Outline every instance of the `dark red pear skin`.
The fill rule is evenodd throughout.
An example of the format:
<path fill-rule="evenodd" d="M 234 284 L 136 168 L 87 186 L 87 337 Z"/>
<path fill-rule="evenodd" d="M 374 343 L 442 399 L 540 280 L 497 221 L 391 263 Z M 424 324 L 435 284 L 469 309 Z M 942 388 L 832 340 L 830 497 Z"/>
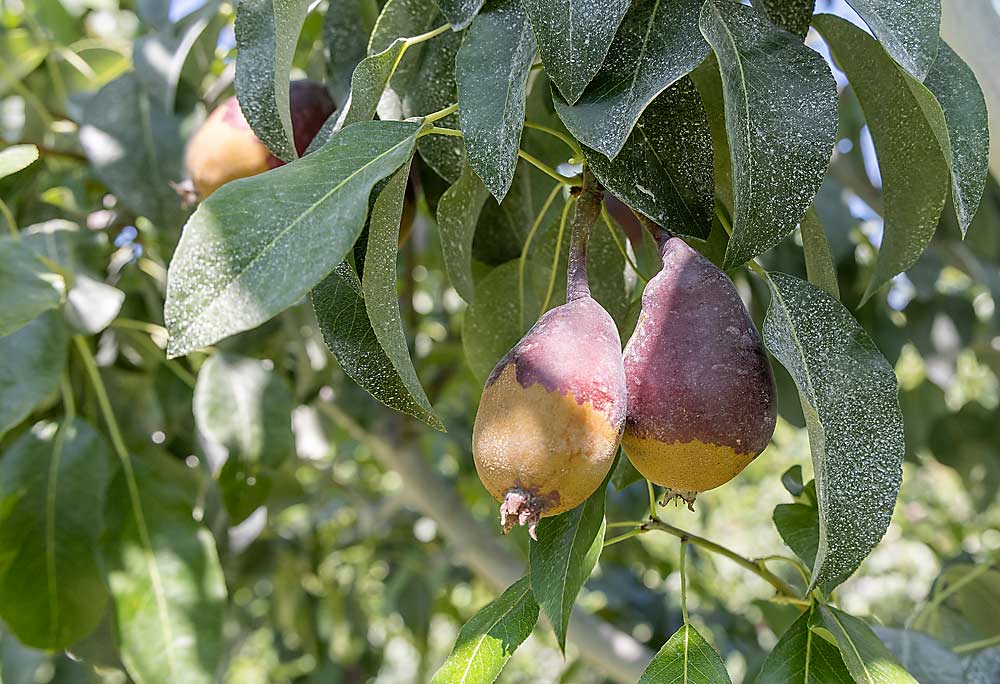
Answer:
<path fill-rule="evenodd" d="M 486 383 L 474 426 L 473 447 L 476 468 L 485 486 L 497 500 L 503 502 L 501 516 L 505 531 L 516 522 L 534 524 L 539 517 L 556 515 L 579 505 L 598 488 L 612 465 L 624 424 L 626 411 L 626 385 L 619 334 L 611 316 L 590 296 L 583 296 L 546 312 L 498 364 Z"/>
<path fill-rule="evenodd" d="M 645 286 L 639 323 L 623 354 L 627 379 L 628 413 L 622 444 L 632 463 L 646 478 L 691 501 L 696 493 L 717 487 L 733 478 L 766 448 L 775 427 L 777 402 L 772 368 L 757 331 L 731 280 L 718 268 L 679 238 L 671 238 L 661 246 L 663 269 Z"/>

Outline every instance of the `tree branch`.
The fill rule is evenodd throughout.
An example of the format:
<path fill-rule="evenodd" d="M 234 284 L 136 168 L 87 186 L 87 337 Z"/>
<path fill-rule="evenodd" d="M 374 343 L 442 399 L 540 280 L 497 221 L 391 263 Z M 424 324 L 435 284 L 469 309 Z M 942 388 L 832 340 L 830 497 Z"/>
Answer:
<path fill-rule="evenodd" d="M 398 448 L 370 433 L 337 407 L 327 402 L 317 402 L 317 407 L 356 440 L 365 444 L 385 467 L 395 470 L 406 484 L 405 490 L 415 508 L 437 522 L 440 529 L 464 563 L 498 590 L 504 589 L 525 573 L 524 563 L 497 542 L 495 531 L 489 531 L 468 513 L 464 504 L 447 481 L 440 477 L 412 448 Z M 619 684 L 633 684 L 638 680 L 653 654 L 631 636 L 576 607 L 573 612 L 567 639 L 579 649 L 581 658 Z"/>

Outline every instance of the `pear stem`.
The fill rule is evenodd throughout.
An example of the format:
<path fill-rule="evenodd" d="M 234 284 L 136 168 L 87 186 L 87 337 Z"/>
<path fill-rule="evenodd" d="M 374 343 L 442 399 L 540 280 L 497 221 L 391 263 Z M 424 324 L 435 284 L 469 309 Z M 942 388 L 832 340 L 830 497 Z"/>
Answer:
<path fill-rule="evenodd" d="M 662 257 L 667 241 L 673 236 L 669 231 L 650 219 L 644 215 L 637 211 L 633 211 L 638 221 L 650 234 L 653 238 Z"/>
<path fill-rule="evenodd" d="M 587 248 L 592 227 L 600 215 L 603 199 L 603 189 L 588 168 L 584 167 L 582 178 L 583 182 L 578 195 L 573 218 L 571 243 L 568 257 L 566 302 L 570 302 L 591 295 L 587 271 Z"/>

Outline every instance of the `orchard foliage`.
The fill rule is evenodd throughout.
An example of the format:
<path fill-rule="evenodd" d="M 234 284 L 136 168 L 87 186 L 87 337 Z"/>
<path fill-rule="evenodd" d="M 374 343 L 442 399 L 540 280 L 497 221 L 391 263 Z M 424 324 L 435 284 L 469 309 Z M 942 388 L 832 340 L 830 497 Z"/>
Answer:
<path fill-rule="evenodd" d="M 1000 189 L 989 173 L 987 103 L 961 45 L 942 40 L 942 0 L 427 0 L 204 0 L 200 2 L 23 0 L 0 6 L 0 379 L 0 681 L 148 683 L 429 681 L 440 684 L 500 681 L 929 684 L 993 684 L 1000 679 L 997 375 L 1000 370 Z M 626 341 L 637 326 L 644 286 L 661 267 L 650 227 L 682 238 L 733 279 L 774 362 L 780 421 L 771 447 L 734 483 L 700 496 L 698 517 L 657 507 L 656 493 L 621 453 L 604 483 L 579 506 L 538 523 L 536 540 L 499 537 L 495 503 L 477 481 L 469 444 L 476 406 L 489 371 L 542 315 L 565 302 L 571 214 L 582 193 L 606 191 L 586 257 L 592 293 Z M 225 185 L 193 205 L 185 193 L 184 146 L 213 108 L 234 92 L 249 127 L 281 166 Z M 880 544 L 926 551 L 915 563 L 928 578 L 898 606 L 860 597 Z M 324 83 L 337 107 L 305 150 L 295 132 L 289 85 L 304 76 Z M 774 542 L 758 559 L 745 555 L 756 535 Z"/>

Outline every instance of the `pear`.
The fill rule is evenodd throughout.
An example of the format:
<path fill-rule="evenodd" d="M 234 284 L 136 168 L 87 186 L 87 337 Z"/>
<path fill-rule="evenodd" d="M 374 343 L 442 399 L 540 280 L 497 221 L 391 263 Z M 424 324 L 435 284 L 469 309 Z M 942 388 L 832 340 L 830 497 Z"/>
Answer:
<path fill-rule="evenodd" d="M 743 470 L 768 444 L 776 422 L 777 398 L 772 368 L 758 333 L 730 278 L 712 263 L 677 237 L 661 242 L 662 270 L 646 285 L 639 322 L 623 353 L 627 380 L 628 412 L 622 445 L 630 461 L 643 476 L 691 504 L 698 493 L 723 485 Z"/>
<path fill-rule="evenodd" d="M 236 97 L 230 97 L 216 108 L 190 139 L 185 152 L 185 165 L 196 196 L 202 200 L 224 184 L 233 180 L 259 174 L 283 164 L 282 160 L 274 156 L 252 131 L 241 109 Z M 295 146 L 298 154 L 302 155 L 325 121 L 335 109 L 333 101 L 322 83 L 300 79 L 290 84 L 289 99 Z"/>
<path fill-rule="evenodd" d="M 626 418 L 626 386 L 620 339 L 614 320 L 590 295 L 586 271 L 586 241 L 600 207 L 600 195 L 585 189 L 576 208 L 569 260 L 567 302 L 545 313 L 514 347 L 499 362 L 487 380 L 474 425 L 473 450 L 476 468 L 484 485 L 501 504 L 501 524 L 505 533 L 516 524 L 527 525 L 533 539 L 539 517 L 553 516 L 578 506 L 599 487 L 612 466 Z"/>

